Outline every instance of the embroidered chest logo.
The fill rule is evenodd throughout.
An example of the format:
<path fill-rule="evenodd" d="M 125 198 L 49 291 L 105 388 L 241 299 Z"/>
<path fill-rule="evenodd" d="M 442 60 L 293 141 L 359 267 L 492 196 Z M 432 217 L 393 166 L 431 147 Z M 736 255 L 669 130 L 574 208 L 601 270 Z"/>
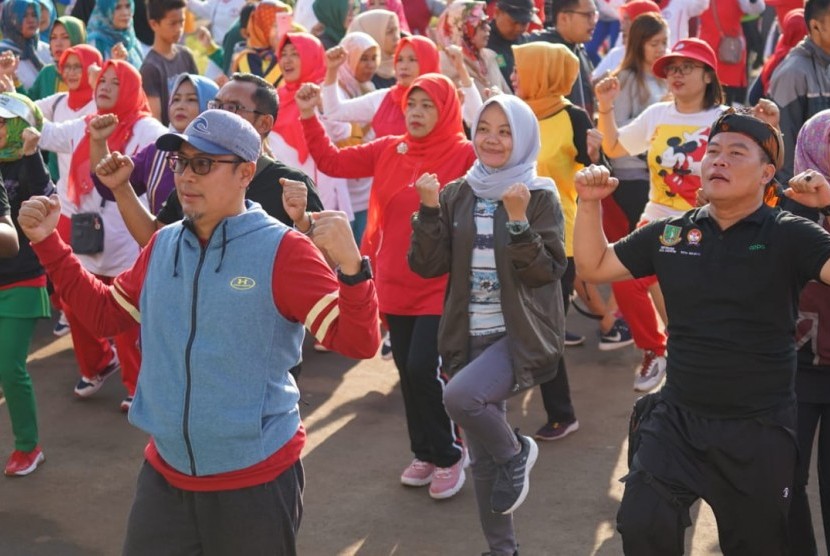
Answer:
<path fill-rule="evenodd" d="M 700 244 L 702 237 L 702 232 L 698 229 L 694 228 L 689 231 L 686 236 L 687 242 L 689 246 L 696 246 Z"/>
<path fill-rule="evenodd" d="M 749 251 L 761 251 L 766 249 L 766 245 L 764 244 L 754 243 L 756 244 L 750 244 L 748 248 Z"/>
<path fill-rule="evenodd" d="M 682 234 L 681 236 L 682 228 L 679 226 L 671 225 L 667 224 L 659 238 L 661 244 L 668 247 L 676 245 L 682 240 Z"/>
<path fill-rule="evenodd" d="M 240 276 L 233 278 L 230 282 L 231 287 L 236 290 L 243 291 L 251 289 L 255 287 L 256 283 L 252 278 Z"/>

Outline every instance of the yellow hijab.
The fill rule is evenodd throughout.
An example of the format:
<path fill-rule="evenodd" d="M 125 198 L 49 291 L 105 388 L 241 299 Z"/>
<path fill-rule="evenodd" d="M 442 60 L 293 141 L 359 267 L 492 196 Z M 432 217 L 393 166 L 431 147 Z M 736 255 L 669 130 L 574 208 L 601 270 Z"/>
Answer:
<path fill-rule="evenodd" d="M 571 104 L 565 97 L 571 90 L 579 72 L 579 60 L 565 45 L 543 42 L 534 42 L 512 47 L 515 58 L 515 66 L 518 77 L 521 97 L 532 109 L 538 119 L 543 119 L 551 116 Z"/>

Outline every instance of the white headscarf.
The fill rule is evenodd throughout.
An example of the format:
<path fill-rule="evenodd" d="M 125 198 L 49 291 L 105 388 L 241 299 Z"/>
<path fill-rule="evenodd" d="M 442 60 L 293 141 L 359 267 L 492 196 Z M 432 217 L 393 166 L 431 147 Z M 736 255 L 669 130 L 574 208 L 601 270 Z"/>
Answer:
<path fill-rule="evenodd" d="M 379 56 L 380 47 L 373 37 L 363 32 L 356 31 L 350 32 L 341 40 L 340 45 L 345 49 L 347 56 L 346 62 L 341 65 L 338 69 L 338 81 L 350 98 L 355 98 L 372 91 L 376 89 L 371 80 L 364 82 L 358 82 L 355 77 L 355 73 L 364 52 L 370 48 L 374 47 L 378 49 L 378 58 Z"/>
<path fill-rule="evenodd" d="M 498 94 L 487 100 L 481 107 L 476 115 L 471 129 L 474 137 L 482 113 L 493 104 L 500 106 L 506 115 L 512 133 L 513 149 L 507 162 L 501 168 L 488 168 L 478 158 L 464 177 L 477 197 L 493 200 L 500 200 L 506 190 L 514 183 L 523 183 L 531 190 L 547 189 L 557 194 L 555 183 L 551 178 L 537 176 L 537 160 L 541 145 L 538 121 L 532 110 L 524 101 L 512 95 Z"/>

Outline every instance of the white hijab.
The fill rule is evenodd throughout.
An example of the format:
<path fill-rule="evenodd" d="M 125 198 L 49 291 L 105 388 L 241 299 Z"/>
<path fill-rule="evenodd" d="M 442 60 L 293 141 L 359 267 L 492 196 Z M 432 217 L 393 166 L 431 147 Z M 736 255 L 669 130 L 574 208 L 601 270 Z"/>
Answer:
<path fill-rule="evenodd" d="M 505 165 L 499 168 L 486 167 L 478 158 L 465 176 L 467 182 L 478 197 L 491 200 L 500 200 L 506 190 L 514 183 L 523 183 L 531 190 L 548 189 L 558 196 L 554 181 L 550 178 L 537 176 L 537 160 L 541 145 L 538 121 L 532 110 L 524 101 L 512 95 L 500 94 L 491 97 L 482 105 L 476 115 L 471 129 L 474 137 L 482 113 L 492 104 L 498 104 L 506 114 L 512 134 L 513 149 L 509 158 Z"/>

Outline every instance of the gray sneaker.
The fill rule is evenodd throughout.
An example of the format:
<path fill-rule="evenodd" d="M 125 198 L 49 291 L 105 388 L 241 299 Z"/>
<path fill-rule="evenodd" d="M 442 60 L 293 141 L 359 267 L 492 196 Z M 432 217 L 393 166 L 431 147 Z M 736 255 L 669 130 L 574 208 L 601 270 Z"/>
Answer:
<path fill-rule="evenodd" d="M 658 355 L 652 351 L 646 350 L 641 365 L 638 367 L 634 382 L 634 390 L 640 392 L 649 392 L 660 384 L 665 375 L 667 363 L 666 357 Z"/>
<path fill-rule="evenodd" d="M 519 435 L 517 428 L 516 435 L 521 447 L 520 452 L 510 460 L 499 467 L 497 476 L 493 486 L 491 497 L 491 508 L 493 512 L 506 515 L 514 512 L 524 502 L 529 490 L 529 476 L 538 456 L 538 447 L 535 441 L 530 437 Z"/>

